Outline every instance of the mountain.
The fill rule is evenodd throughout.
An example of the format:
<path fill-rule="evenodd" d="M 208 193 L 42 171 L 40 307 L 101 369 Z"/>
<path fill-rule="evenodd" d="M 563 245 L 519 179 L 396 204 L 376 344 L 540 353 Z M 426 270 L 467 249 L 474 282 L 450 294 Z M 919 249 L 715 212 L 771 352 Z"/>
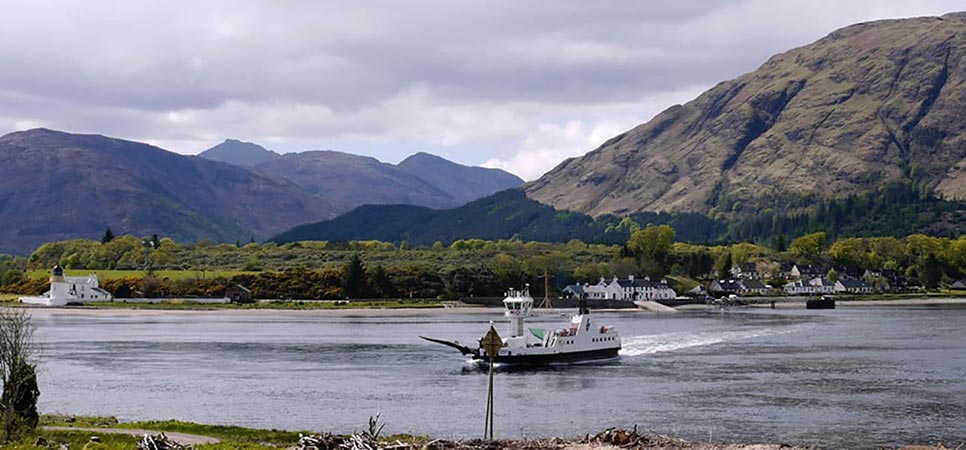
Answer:
<path fill-rule="evenodd" d="M 559 241 L 582 238 L 589 242 L 596 242 L 608 236 L 615 242 L 627 236 L 618 232 L 606 233 L 608 222 L 577 213 L 562 212 L 528 199 L 520 189 L 510 189 L 453 209 L 440 210 L 408 205 L 365 205 L 332 220 L 298 226 L 271 239 L 278 243 L 306 240 L 322 240 L 333 241 L 374 239 L 390 242 L 406 241 L 415 245 L 431 245 L 436 241 L 447 243 L 466 238 Z"/>
<path fill-rule="evenodd" d="M 910 184 L 890 183 L 875 191 L 842 199 L 821 200 L 810 213 L 782 215 L 765 214 L 740 218 L 712 217 L 699 213 L 638 212 L 622 217 L 607 214 L 594 217 L 579 212 L 557 210 L 528 198 L 521 189 L 506 190 L 453 209 L 437 210 L 407 205 L 365 205 L 334 219 L 296 227 L 273 238 L 279 243 L 306 240 L 342 241 L 355 240 L 377 240 L 427 246 L 437 241 L 447 244 L 459 239 L 517 239 L 525 241 L 565 242 L 575 238 L 590 243 L 615 244 L 625 242 L 634 226 L 668 225 L 675 229 L 675 240 L 692 243 L 743 242 L 773 243 L 778 236 L 793 237 L 822 230 L 832 239 L 842 236 L 886 236 L 901 237 L 919 233 L 956 238 L 966 233 L 966 202 L 943 200 L 931 195 L 924 195 Z"/>
<path fill-rule="evenodd" d="M 687 104 L 672 106 L 653 119 L 611 139 L 584 156 L 566 161 L 524 188 L 530 198 L 555 207 L 593 214 L 624 214 L 640 211 L 689 211 L 733 217 L 751 216 L 764 212 L 788 213 L 812 207 L 822 200 L 880 190 L 887 182 L 913 185 L 918 192 L 951 199 L 966 199 L 966 12 L 942 16 L 870 22 L 842 28 L 811 44 L 772 57 L 755 71 L 718 84 Z"/>
<path fill-rule="evenodd" d="M 247 167 L 276 180 L 290 181 L 310 192 L 328 199 L 335 205 L 338 212 L 343 213 L 365 204 L 402 204 L 423 206 L 433 208 L 452 208 L 503 190 L 522 186 L 523 180 L 503 170 L 464 166 L 427 153 L 414 154 L 397 165 L 381 162 L 375 158 L 328 150 L 318 150 L 288 153 L 281 155 L 256 145 L 230 139 L 198 155 L 202 157 Z"/>
<path fill-rule="evenodd" d="M 428 182 L 447 193 L 461 204 L 504 190 L 521 186 L 524 182 L 519 177 L 499 169 L 466 166 L 455 163 L 435 155 L 420 152 L 406 158 L 396 166 L 398 168 Z"/>
<path fill-rule="evenodd" d="M 229 241 L 265 238 L 301 223 L 334 217 L 334 205 L 320 197 L 309 194 L 291 183 L 276 181 L 236 166 L 196 157 L 179 155 L 146 144 L 94 135 L 72 134 L 44 129 L 35 129 L 0 136 L 0 252 L 28 253 L 44 242 L 80 237 L 99 238 L 108 225 L 116 233 L 157 234 L 187 241 L 199 240 Z"/>
<path fill-rule="evenodd" d="M 426 181 L 399 169 L 394 165 L 381 162 L 374 158 L 333 151 L 307 151 L 296 153 L 289 153 L 255 166 L 255 170 L 274 179 L 288 180 L 308 191 L 331 200 L 340 212 L 349 211 L 362 204 L 405 204 L 438 207 L 456 206 L 459 202 L 448 193 Z"/>
<path fill-rule="evenodd" d="M 256 144 L 232 139 L 226 139 L 225 141 L 197 155 L 208 160 L 218 161 L 241 166 L 246 166 L 250 167 L 279 157 L 278 153 L 268 150 L 261 146 Z"/>

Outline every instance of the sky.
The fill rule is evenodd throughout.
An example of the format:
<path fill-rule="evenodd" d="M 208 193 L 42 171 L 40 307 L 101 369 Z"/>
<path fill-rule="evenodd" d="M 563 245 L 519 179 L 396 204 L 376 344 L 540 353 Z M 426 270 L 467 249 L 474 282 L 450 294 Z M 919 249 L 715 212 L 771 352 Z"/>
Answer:
<path fill-rule="evenodd" d="M 966 2 L 894 0 L 574 1 L 306 1 L 65 1 L 4 1 L 5 24 L 0 29 L 0 133 L 43 127 L 144 141 L 181 154 L 196 154 L 228 138 L 254 142 L 279 152 L 326 149 L 369 155 L 392 164 L 417 151 L 430 152 L 464 164 L 502 168 L 531 181 L 567 158 L 584 154 L 615 135 L 644 122 L 669 106 L 689 101 L 718 82 L 752 71 L 774 54 L 812 42 L 845 25 L 870 20 L 942 14 L 966 8 Z"/>

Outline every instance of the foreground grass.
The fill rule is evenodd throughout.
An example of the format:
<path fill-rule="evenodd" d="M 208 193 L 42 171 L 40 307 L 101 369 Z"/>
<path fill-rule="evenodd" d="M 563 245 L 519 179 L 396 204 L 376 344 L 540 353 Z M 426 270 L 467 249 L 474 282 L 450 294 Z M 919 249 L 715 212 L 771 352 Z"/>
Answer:
<path fill-rule="evenodd" d="M 146 430 L 170 433 L 174 432 L 219 438 L 221 443 L 194 446 L 197 450 L 244 449 L 274 449 L 294 446 L 299 438 L 299 432 L 276 430 L 256 429 L 234 426 L 210 425 L 172 420 L 160 421 L 120 422 L 114 417 L 108 416 L 69 417 L 60 415 L 42 415 L 41 426 L 50 426 L 80 428 L 112 428 Z M 140 438 L 132 436 L 105 433 L 99 434 L 89 431 L 64 431 L 42 430 L 37 434 L 50 442 L 69 443 L 72 449 L 84 448 L 89 449 L 131 449 Z M 47 448 L 35 446 L 36 438 L 32 438 L 10 448 L 21 449 Z M 90 443 L 90 437 L 96 435 L 101 439 L 102 443 Z M 307 430 L 301 433 L 310 434 Z"/>
<path fill-rule="evenodd" d="M 50 444 L 57 444 L 64 443 L 68 444 L 70 449 L 91 450 L 130 450 L 136 447 L 141 438 L 136 436 L 106 433 L 96 433 L 88 431 L 51 431 L 41 430 L 36 436 L 25 438 L 20 442 L 2 446 L 4 449 L 19 450 L 50 450 Z M 193 448 L 197 450 L 277 450 L 280 446 L 268 444 L 229 440 L 224 440 L 217 444 L 194 445 Z M 48 445 L 38 445 L 38 438 L 42 438 L 47 441 Z M 91 436 L 97 436 L 100 442 L 92 442 Z M 297 440 L 286 446 L 294 446 Z"/>
<path fill-rule="evenodd" d="M 300 432 L 270 429 L 258 429 L 233 426 L 201 424 L 174 420 L 158 421 L 120 422 L 114 417 L 70 417 L 59 415 L 42 415 L 41 426 L 51 426 L 81 428 L 112 428 L 146 430 L 170 433 L 181 433 L 212 437 L 220 439 L 222 443 L 193 446 L 197 450 L 217 450 L 228 449 L 251 450 L 274 449 L 292 447 L 298 442 L 299 434 L 313 434 L 318 432 L 304 431 Z M 104 433 L 100 434 L 89 431 L 64 431 L 42 430 L 37 435 L 52 443 L 68 443 L 72 449 L 101 449 L 108 450 L 121 449 L 130 450 L 141 439 L 134 436 Z M 24 439 L 21 443 L 3 447 L 21 450 L 49 448 L 35 445 L 37 436 Z M 407 435 L 397 435 L 385 438 L 392 441 L 412 442 L 419 438 Z M 90 437 L 96 435 L 101 439 L 100 443 L 90 443 Z"/>
<path fill-rule="evenodd" d="M 239 442 L 253 444 L 270 444 L 279 446 L 294 445 L 299 439 L 299 432 L 293 431 L 269 430 L 222 425 L 207 425 L 198 423 L 184 422 L 177 420 L 161 420 L 163 421 L 129 422 L 118 424 L 114 428 L 123 428 L 139 430 L 155 430 L 180 433 L 195 434 L 202 436 L 209 436 L 226 441 Z M 307 431 L 303 431 L 302 434 L 312 434 Z"/>

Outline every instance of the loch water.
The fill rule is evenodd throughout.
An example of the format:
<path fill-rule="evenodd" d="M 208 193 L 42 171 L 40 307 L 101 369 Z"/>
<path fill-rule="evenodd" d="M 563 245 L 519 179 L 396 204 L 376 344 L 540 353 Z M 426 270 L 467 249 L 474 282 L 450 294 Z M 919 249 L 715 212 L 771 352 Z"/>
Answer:
<path fill-rule="evenodd" d="M 741 310 L 674 314 L 596 313 L 596 323 L 616 325 L 625 341 L 620 361 L 600 364 L 500 372 L 495 377 L 495 431 L 502 437 L 578 436 L 612 427 L 630 427 L 705 442 L 791 443 L 829 448 L 880 448 L 902 444 L 957 443 L 966 440 L 966 308 L 843 308 L 827 311 L 785 310 Z M 86 415 L 113 415 L 123 420 L 174 419 L 265 428 L 350 432 L 362 429 L 370 415 L 381 413 L 387 432 L 420 434 L 446 438 L 474 438 L 482 433 L 487 377 L 452 349 L 420 340 L 421 335 L 472 342 L 482 335 L 492 319 L 502 332 L 500 309 L 487 316 L 433 312 L 413 317 L 325 317 L 315 314 L 249 312 L 159 313 L 144 314 L 127 311 L 33 315 L 45 357 L 40 371 L 41 411 Z M 536 319 L 532 326 L 550 328 L 567 323 L 568 317 L 552 316 Z"/>

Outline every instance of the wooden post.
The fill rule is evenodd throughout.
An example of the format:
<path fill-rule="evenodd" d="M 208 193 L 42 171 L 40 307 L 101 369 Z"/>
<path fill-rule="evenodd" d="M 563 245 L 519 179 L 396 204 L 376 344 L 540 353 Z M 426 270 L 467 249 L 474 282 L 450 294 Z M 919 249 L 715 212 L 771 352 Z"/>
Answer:
<path fill-rule="evenodd" d="M 484 439 L 493 439 L 493 417 L 494 413 L 493 396 L 493 384 L 495 359 L 503 345 L 503 342 L 493 325 L 491 324 L 490 328 L 485 336 L 481 339 L 480 343 L 489 359 L 488 389 L 485 422 Z"/>

